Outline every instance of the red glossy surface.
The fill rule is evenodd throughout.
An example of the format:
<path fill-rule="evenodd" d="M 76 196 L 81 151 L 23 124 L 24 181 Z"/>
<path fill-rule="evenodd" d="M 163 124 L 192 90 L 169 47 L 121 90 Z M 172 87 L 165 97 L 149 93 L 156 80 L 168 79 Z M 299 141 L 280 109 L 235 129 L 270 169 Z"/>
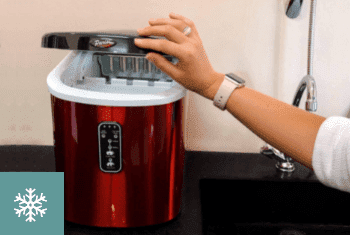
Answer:
<path fill-rule="evenodd" d="M 173 103 L 155 106 L 137 107 L 113 107 L 90 105 L 62 100 L 51 95 L 53 117 L 56 166 L 56 171 L 65 173 L 64 181 L 65 185 L 65 219 L 72 222 L 85 225 L 105 227 L 134 227 L 158 224 L 171 220 L 179 214 L 183 179 L 184 155 L 185 151 L 183 142 L 182 127 L 183 103 L 181 99 Z M 122 126 L 122 171 L 118 173 L 106 173 L 101 171 L 99 167 L 98 138 L 97 128 L 99 123 L 105 121 L 116 121 Z M 175 111 L 175 119 L 173 124 L 173 111 Z"/>

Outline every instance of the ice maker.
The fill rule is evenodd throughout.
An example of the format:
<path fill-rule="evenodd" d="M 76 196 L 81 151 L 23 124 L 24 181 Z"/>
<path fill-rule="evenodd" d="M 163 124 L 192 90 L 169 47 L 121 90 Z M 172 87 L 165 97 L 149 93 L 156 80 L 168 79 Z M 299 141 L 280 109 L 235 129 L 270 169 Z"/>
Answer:
<path fill-rule="evenodd" d="M 186 89 L 146 60 L 145 55 L 150 51 L 136 47 L 133 38 L 140 37 L 136 31 L 116 31 L 112 32 L 88 32 L 84 33 L 72 32 L 44 34 L 41 47 L 71 50 L 69 54 L 61 61 L 47 77 L 47 83 L 51 98 L 54 144 L 57 172 L 64 172 L 64 185 L 65 219 L 78 224 L 102 227 L 134 227 L 154 225 L 172 220 L 180 213 L 183 181 L 184 155 L 183 130 L 183 99 L 186 94 Z M 177 63 L 177 58 L 160 53 L 172 63 Z"/>

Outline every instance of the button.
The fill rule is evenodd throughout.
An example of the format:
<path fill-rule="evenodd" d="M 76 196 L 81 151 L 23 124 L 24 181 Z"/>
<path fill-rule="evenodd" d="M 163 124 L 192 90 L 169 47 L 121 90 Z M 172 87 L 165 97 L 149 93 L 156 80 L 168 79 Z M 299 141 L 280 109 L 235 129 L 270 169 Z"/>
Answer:
<path fill-rule="evenodd" d="M 114 135 L 114 138 L 118 138 L 118 135 Z"/>
<path fill-rule="evenodd" d="M 112 151 L 107 151 L 107 155 L 114 155 L 114 152 Z"/>
<path fill-rule="evenodd" d="M 114 155 L 106 155 L 105 157 L 109 158 L 113 158 L 113 159 L 117 157 Z"/>
<path fill-rule="evenodd" d="M 105 138 L 107 136 L 104 134 L 102 134 L 102 138 Z"/>
<path fill-rule="evenodd" d="M 108 142 L 111 143 L 112 141 L 112 139 L 108 139 Z"/>
<path fill-rule="evenodd" d="M 115 165 L 112 161 L 112 158 L 109 158 L 108 161 L 110 162 L 107 162 L 107 166 L 109 167 L 113 167 Z"/>

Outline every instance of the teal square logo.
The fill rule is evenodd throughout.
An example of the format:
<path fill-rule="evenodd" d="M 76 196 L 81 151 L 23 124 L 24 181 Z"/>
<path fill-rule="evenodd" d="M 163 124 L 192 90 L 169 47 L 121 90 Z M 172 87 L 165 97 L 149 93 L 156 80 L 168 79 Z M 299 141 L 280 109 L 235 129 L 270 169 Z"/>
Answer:
<path fill-rule="evenodd" d="M 49 234 L 54 235 L 60 235 L 64 234 L 64 172 L 0 172 L 0 184 L 1 188 L 0 199 L 0 220 L 1 234 L 10 234 L 15 235 L 26 234 L 45 235 Z"/>

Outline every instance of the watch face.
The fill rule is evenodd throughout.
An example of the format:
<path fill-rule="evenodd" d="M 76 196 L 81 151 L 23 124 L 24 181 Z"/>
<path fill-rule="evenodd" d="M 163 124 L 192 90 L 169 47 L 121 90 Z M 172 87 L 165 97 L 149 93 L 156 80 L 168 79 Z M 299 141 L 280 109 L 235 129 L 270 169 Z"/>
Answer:
<path fill-rule="evenodd" d="M 246 81 L 236 75 L 232 74 L 234 73 L 230 73 L 225 75 L 227 76 L 233 80 L 240 84 L 244 84 L 245 82 Z"/>

